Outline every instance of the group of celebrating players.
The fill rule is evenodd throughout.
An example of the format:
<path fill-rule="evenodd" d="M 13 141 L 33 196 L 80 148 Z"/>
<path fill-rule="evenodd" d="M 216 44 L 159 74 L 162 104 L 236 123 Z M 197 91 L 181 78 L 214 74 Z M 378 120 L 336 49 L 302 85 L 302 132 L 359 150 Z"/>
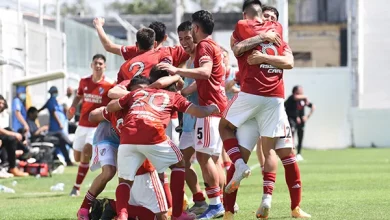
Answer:
<path fill-rule="evenodd" d="M 136 46 L 124 46 L 113 44 L 104 32 L 104 18 L 95 18 L 94 24 L 102 44 L 107 51 L 122 56 L 125 60 L 119 70 L 116 84 L 104 77 L 105 56 L 95 54 L 91 66 L 94 73 L 80 81 L 77 96 L 67 114 L 69 119 L 74 116 L 76 106 L 82 99 L 81 117 L 74 140 L 75 159 L 80 162 L 76 182 L 71 192 L 72 197 L 80 195 L 80 187 L 89 169 L 94 170 L 101 168 L 102 172 L 94 180 L 77 213 L 78 219 L 90 219 L 91 205 L 118 171 L 119 183 L 116 189 L 116 201 L 110 199 L 105 210 L 114 210 L 116 219 L 168 219 L 168 210 L 172 219 L 211 219 L 216 218 L 233 219 L 238 209 L 236 198 L 240 182 L 251 174 L 251 168 L 246 164 L 257 142 L 258 153 L 263 171 L 263 198 L 255 217 L 265 219 L 269 217 L 277 167 L 277 155 L 281 160 L 285 169 L 286 182 L 290 193 L 292 218 L 311 218 L 300 207 L 302 187 L 299 170 L 293 150 L 291 131 L 284 107 L 283 69 L 292 69 L 293 57 L 290 48 L 282 39 L 282 26 L 277 22 L 278 13 L 275 8 L 262 5 L 259 0 L 245 0 L 243 6 L 243 20 L 238 21 L 231 38 L 231 47 L 238 61 L 239 73 L 235 79 L 241 90 L 228 102 L 225 92 L 225 78 L 228 71 L 224 63 L 224 51 L 211 37 L 214 27 L 212 13 L 202 10 L 194 13 L 191 20 L 178 25 L 177 31 L 181 46 L 164 48 L 163 44 L 167 37 L 164 23 L 154 22 L 147 28 L 142 28 L 136 33 Z M 209 200 L 208 205 L 191 163 L 195 153 L 201 169 L 206 193 Z M 183 206 L 185 181 L 193 195 L 194 206 L 188 209 Z M 184 113 L 181 137 L 174 129 L 179 125 L 177 111 Z M 171 168 L 170 181 L 166 172 Z M 223 168 L 224 163 L 227 174 Z"/>

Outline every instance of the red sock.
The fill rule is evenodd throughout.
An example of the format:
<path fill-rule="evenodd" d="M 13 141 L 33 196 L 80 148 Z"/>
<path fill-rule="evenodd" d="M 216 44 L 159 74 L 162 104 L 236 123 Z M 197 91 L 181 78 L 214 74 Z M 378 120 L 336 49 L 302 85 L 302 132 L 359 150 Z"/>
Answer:
<path fill-rule="evenodd" d="M 116 211 L 118 216 L 121 212 L 123 212 L 127 213 L 127 210 L 128 202 L 130 198 L 130 186 L 126 183 L 121 183 L 117 186 L 116 191 Z"/>
<path fill-rule="evenodd" d="M 272 195 L 274 188 L 276 176 L 276 173 L 264 172 L 263 181 L 263 194 L 267 194 Z"/>
<path fill-rule="evenodd" d="M 156 219 L 155 213 L 154 213 L 148 209 L 144 207 L 140 206 L 135 206 L 129 205 L 127 206 L 127 210 L 129 214 L 128 218 L 129 217 L 130 218 L 144 220 L 149 220 Z"/>
<path fill-rule="evenodd" d="M 184 194 L 185 178 L 185 169 L 183 168 L 174 168 L 172 169 L 171 178 L 171 189 L 173 200 L 172 199 L 173 204 L 172 209 L 172 216 L 176 217 L 180 217 L 183 211 Z"/>
<path fill-rule="evenodd" d="M 296 208 L 296 207 L 300 205 L 301 197 L 301 187 L 302 187 L 300 175 L 300 171 L 297 162 L 296 164 L 296 159 L 295 155 L 291 155 L 289 156 L 281 159 L 285 170 L 285 178 L 289 189 L 291 202 L 291 208 L 292 210 Z"/>
<path fill-rule="evenodd" d="M 78 173 L 76 178 L 76 182 L 74 186 L 77 190 L 80 190 L 80 186 L 85 178 L 88 172 L 89 168 L 89 163 L 80 163 L 79 167 L 78 168 Z"/>
<path fill-rule="evenodd" d="M 89 192 L 91 191 L 88 191 L 87 193 L 88 194 L 86 194 L 84 199 L 80 208 L 84 208 L 88 210 L 90 209 L 92 201 L 95 200 L 96 196 Z"/>
<path fill-rule="evenodd" d="M 220 198 L 220 193 L 221 191 L 219 186 L 215 186 L 213 187 L 207 187 L 206 189 L 206 193 L 209 199 L 210 206 L 211 205 L 216 205 L 221 203 Z"/>
<path fill-rule="evenodd" d="M 237 193 L 238 189 L 233 192 L 229 194 L 224 193 L 224 207 L 226 212 L 229 211 L 232 213 L 234 213 L 234 206 L 236 201 Z M 235 167 L 233 163 L 227 173 L 227 182 L 231 182 L 230 181 L 233 177 L 234 171 L 235 173 Z"/>
<path fill-rule="evenodd" d="M 198 192 L 194 194 L 193 195 L 193 201 L 196 202 L 202 202 L 206 200 L 204 196 L 203 192 Z"/>
<path fill-rule="evenodd" d="M 163 186 L 165 194 L 167 200 L 168 208 L 171 208 L 172 206 L 172 194 L 170 189 L 169 178 L 168 180 L 168 175 L 164 173 L 164 179 L 162 181 Z"/>
<path fill-rule="evenodd" d="M 233 164 L 234 163 L 239 159 L 242 159 L 241 153 L 240 153 L 238 141 L 236 138 L 231 138 L 233 139 L 228 139 L 224 141 L 223 142 L 224 148 L 229 156 Z"/>
<path fill-rule="evenodd" d="M 232 164 L 232 162 L 228 161 L 227 162 L 223 162 L 223 166 L 227 172 L 229 170 Z"/>

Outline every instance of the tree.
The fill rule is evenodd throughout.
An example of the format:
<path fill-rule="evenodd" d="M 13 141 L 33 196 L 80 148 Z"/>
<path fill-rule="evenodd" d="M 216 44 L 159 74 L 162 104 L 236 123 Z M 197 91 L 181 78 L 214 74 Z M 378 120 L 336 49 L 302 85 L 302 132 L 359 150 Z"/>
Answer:
<path fill-rule="evenodd" d="M 86 0 L 77 0 L 76 3 L 72 4 L 68 4 L 67 2 L 62 3 L 61 6 L 60 12 L 62 16 L 77 16 L 92 15 L 94 14 L 94 10 L 84 1 Z"/>
<path fill-rule="evenodd" d="M 116 1 L 108 5 L 108 10 L 111 11 L 116 12 L 120 14 L 167 14 L 172 13 L 173 8 L 172 7 L 172 1 L 170 0 L 135 0 L 131 3 L 122 3 L 118 1 Z"/>

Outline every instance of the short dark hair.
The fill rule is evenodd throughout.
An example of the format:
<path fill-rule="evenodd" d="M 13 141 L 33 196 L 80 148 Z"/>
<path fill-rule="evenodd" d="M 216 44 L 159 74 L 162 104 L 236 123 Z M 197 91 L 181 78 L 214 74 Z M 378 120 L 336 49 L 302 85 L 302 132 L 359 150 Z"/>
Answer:
<path fill-rule="evenodd" d="M 192 14 L 192 23 L 197 23 L 201 28 L 203 32 L 209 35 L 210 35 L 213 33 L 214 25 L 214 20 L 212 14 L 209 12 L 204 10 L 200 10 Z"/>
<path fill-rule="evenodd" d="M 4 101 L 4 109 L 8 109 L 8 104 L 6 99 L 1 95 L 0 96 L 0 100 Z"/>
<path fill-rule="evenodd" d="M 268 11 L 274 12 L 278 21 L 279 18 L 279 14 L 278 10 L 274 7 L 272 6 L 264 5 L 262 8 L 262 10 L 263 12 Z"/>
<path fill-rule="evenodd" d="M 169 71 L 159 69 L 156 64 L 151 70 L 149 75 L 151 84 L 155 82 L 159 79 L 163 77 L 164 77 L 171 75 L 167 72 Z M 174 83 L 165 88 L 161 88 L 170 91 L 175 92 L 177 91 L 176 84 L 177 83 Z"/>
<path fill-rule="evenodd" d="M 297 93 L 297 90 L 302 86 L 299 85 L 297 85 L 293 87 L 292 91 L 293 95 L 296 91 Z"/>
<path fill-rule="evenodd" d="M 152 49 L 154 44 L 155 38 L 155 33 L 153 29 L 149 28 L 142 28 L 136 33 L 136 37 L 138 45 L 141 50 L 147 50 Z"/>
<path fill-rule="evenodd" d="M 95 54 L 92 59 L 93 62 L 95 59 L 102 59 L 105 63 L 106 61 L 106 57 L 102 54 Z"/>
<path fill-rule="evenodd" d="M 178 26 L 177 31 L 177 32 L 184 31 L 191 31 L 192 27 L 192 25 L 190 21 L 186 21 L 182 23 Z"/>
<path fill-rule="evenodd" d="M 127 90 L 130 91 L 131 91 L 133 87 L 137 85 L 144 84 L 149 85 L 150 83 L 148 78 L 144 76 L 140 75 L 133 77 L 129 84 L 128 83 Z"/>
<path fill-rule="evenodd" d="M 262 7 L 262 4 L 260 0 L 245 0 L 243 4 L 242 11 L 244 12 L 248 6 L 255 4 L 260 5 L 258 6 Z"/>
<path fill-rule="evenodd" d="M 163 41 L 166 34 L 166 26 L 165 24 L 161 22 L 155 21 L 156 22 L 152 22 L 149 26 L 153 31 L 154 29 L 155 35 L 155 41 L 157 41 L 159 43 Z"/>
<path fill-rule="evenodd" d="M 38 112 L 38 109 L 35 107 L 30 107 L 27 111 L 27 115 L 28 115 Z"/>

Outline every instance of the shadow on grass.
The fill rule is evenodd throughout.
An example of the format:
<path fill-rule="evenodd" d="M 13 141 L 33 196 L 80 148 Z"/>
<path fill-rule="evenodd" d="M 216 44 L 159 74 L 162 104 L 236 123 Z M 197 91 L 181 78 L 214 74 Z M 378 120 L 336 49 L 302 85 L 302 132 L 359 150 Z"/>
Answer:
<path fill-rule="evenodd" d="M 26 199 L 30 198 L 32 199 L 41 198 L 48 198 L 63 197 L 66 195 L 64 194 L 54 194 L 52 195 L 38 195 L 33 197 L 29 196 L 24 196 L 10 197 L 6 199 L 11 200 L 22 199 Z"/>

